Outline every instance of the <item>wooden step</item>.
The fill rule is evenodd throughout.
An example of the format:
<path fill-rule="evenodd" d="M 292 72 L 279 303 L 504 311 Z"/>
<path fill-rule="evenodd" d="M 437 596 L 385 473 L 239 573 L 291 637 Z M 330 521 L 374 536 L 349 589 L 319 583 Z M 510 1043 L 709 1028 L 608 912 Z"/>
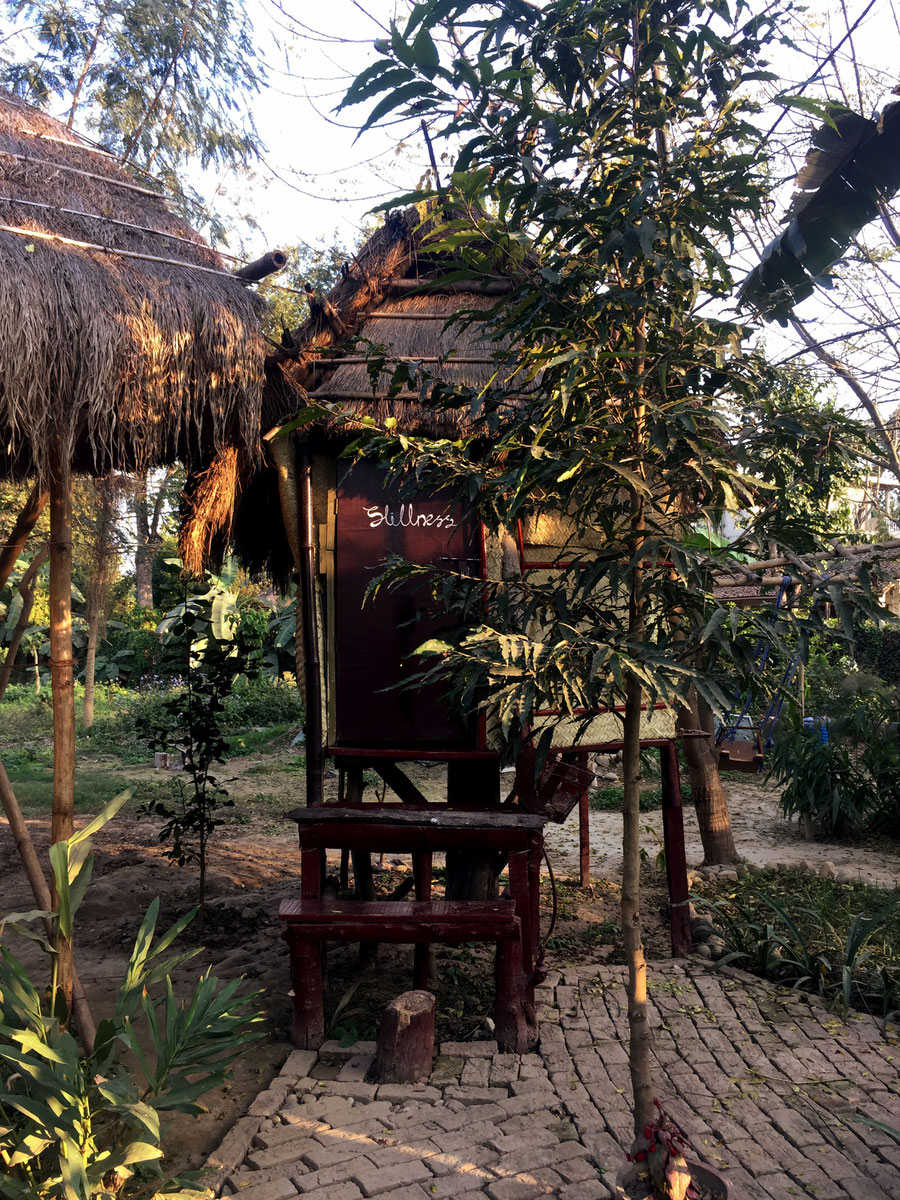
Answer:
<path fill-rule="evenodd" d="M 520 926 L 513 901 L 383 901 L 365 902 L 298 899 L 283 901 L 278 915 L 288 926 L 288 931 L 323 940 L 397 942 L 443 942 L 490 941 L 511 939 L 520 937 Z"/>

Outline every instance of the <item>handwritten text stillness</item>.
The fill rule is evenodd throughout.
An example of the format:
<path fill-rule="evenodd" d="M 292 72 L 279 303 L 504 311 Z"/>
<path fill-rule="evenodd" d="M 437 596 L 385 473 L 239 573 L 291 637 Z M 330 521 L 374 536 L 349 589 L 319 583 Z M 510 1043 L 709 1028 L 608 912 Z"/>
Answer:
<path fill-rule="evenodd" d="M 439 529 L 452 529 L 456 527 L 456 522 L 453 516 L 447 513 L 423 512 L 416 512 L 413 503 L 402 503 L 398 506 L 384 505 L 366 507 L 364 511 L 369 519 L 370 528 L 374 529 L 384 525 L 396 527 L 433 527 Z"/>

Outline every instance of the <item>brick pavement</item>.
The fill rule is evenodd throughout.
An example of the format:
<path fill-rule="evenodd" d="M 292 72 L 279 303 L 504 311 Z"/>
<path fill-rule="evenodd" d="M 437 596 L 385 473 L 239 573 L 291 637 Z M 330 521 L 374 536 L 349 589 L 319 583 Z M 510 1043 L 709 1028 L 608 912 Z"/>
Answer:
<path fill-rule="evenodd" d="M 238 1194 L 246 1200 L 350 1200 L 380 1196 L 393 1200 L 486 1196 L 491 1200 L 527 1200 L 543 1194 L 566 1200 L 608 1200 L 631 1135 L 625 1029 L 624 968 L 603 965 L 553 974 L 542 989 L 542 1035 L 539 1052 L 522 1057 L 500 1054 L 491 1042 L 443 1043 L 428 1087 L 370 1086 L 363 1081 L 373 1045 L 323 1046 L 323 1062 L 344 1058 L 336 1079 L 320 1080 L 316 1054 L 297 1050 L 208 1162 L 219 1196 Z M 861 1113 L 900 1128 L 900 1042 L 885 1038 L 873 1019 L 858 1016 L 843 1024 L 814 999 L 778 989 L 739 971 L 712 972 L 696 961 L 652 965 L 650 977 L 657 1091 L 669 1114 L 685 1129 L 695 1153 L 731 1178 L 733 1200 L 900 1200 L 900 1147 L 889 1136 L 852 1120 Z"/>

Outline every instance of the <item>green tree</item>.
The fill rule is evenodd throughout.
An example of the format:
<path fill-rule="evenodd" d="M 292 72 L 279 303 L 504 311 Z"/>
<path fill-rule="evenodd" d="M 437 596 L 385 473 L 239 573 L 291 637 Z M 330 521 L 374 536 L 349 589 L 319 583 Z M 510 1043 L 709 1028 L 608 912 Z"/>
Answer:
<path fill-rule="evenodd" d="M 264 77 L 243 0 L 84 0 L 71 4 L 54 0 L 6 0 L 8 27 L 27 21 L 24 32 L 3 42 L 7 58 L 0 70 L 0 81 L 29 102 L 53 106 L 72 127 L 86 128 L 117 156 L 155 174 L 175 195 L 183 195 L 182 172 L 189 161 L 206 166 L 243 166 L 253 158 L 258 141 L 247 101 L 261 87 Z"/>
<path fill-rule="evenodd" d="M 868 427 L 852 417 L 829 397 L 822 398 L 822 377 L 805 366 L 782 367 L 774 374 L 769 392 L 758 403 L 741 413 L 741 424 L 736 438 L 739 449 L 746 437 L 753 468 L 765 481 L 768 489 L 760 494 L 758 503 L 766 509 L 765 524 L 774 541 L 799 553 L 816 548 L 827 535 L 840 532 L 846 517 L 837 506 L 847 487 L 861 480 L 866 462 L 880 451 Z"/>
<path fill-rule="evenodd" d="M 513 739 L 540 708 L 579 710 L 623 704 L 625 861 L 622 914 L 629 968 L 629 1010 L 636 1133 L 654 1122 L 639 891 L 639 740 L 642 704 L 663 700 L 678 705 L 693 689 L 712 710 L 727 704 L 716 674 L 750 671 L 757 628 L 777 642 L 780 631 L 748 613 L 739 625 L 712 594 L 715 552 L 697 547 L 689 534 L 722 511 L 754 510 L 762 480 L 748 473 L 754 438 L 735 446 L 736 413 L 770 393 L 771 375 L 762 361 L 742 349 L 746 329 L 716 314 L 734 287 L 728 256 L 734 227 L 759 215 L 767 201 L 766 149 L 755 119 L 767 48 L 780 40 L 786 12 L 777 4 L 761 12 L 722 0 L 650 2 L 555 0 L 539 7 L 519 0 L 483 4 L 424 0 L 376 46 L 382 55 L 352 84 L 344 105 L 377 99 L 363 127 L 402 115 L 431 123 L 434 139 L 446 139 L 456 160 L 447 189 L 405 198 L 430 202 L 427 251 L 453 256 L 465 276 L 510 275 L 520 283 L 492 312 L 492 326 L 502 367 L 488 387 L 449 387 L 400 362 L 394 371 L 397 389 L 413 379 L 433 406 L 464 408 L 472 414 L 470 432 L 456 441 L 433 441 L 386 429 L 360 443 L 360 453 L 380 454 L 395 477 L 419 488 L 447 488 L 496 529 L 533 514 L 566 514 L 573 529 L 566 561 L 552 580 L 509 584 L 456 581 L 467 597 L 489 595 L 490 622 L 430 648 L 428 675 L 450 680 L 465 704 L 487 694 Z M 755 519 L 736 549 L 749 549 L 766 531 Z"/>

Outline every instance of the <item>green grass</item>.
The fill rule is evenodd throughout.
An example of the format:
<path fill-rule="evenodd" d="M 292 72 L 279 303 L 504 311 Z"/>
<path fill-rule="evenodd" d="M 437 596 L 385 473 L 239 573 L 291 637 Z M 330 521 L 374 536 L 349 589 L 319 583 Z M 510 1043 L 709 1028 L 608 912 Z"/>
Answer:
<path fill-rule="evenodd" d="M 283 723 L 267 727 L 251 729 L 237 734 L 227 734 L 228 749 L 226 753 L 228 757 L 242 756 L 257 752 L 288 750 L 297 725 L 290 723 Z M 293 771 L 305 766 L 305 756 L 296 755 L 286 762 L 253 768 L 254 774 L 274 773 L 278 771 Z"/>
<path fill-rule="evenodd" d="M 593 790 L 590 795 L 589 804 L 592 811 L 617 812 L 622 812 L 624 790 L 622 786 L 613 785 Z M 659 809 L 662 802 L 662 794 L 660 785 L 642 791 L 640 799 L 640 811 L 644 812 Z"/>
<path fill-rule="evenodd" d="M 115 771 L 98 770 L 90 767 L 76 771 L 74 805 L 76 813 L 96 813 L 115 796 L 130 787 L 135 793 L 128 806 L 134 807 L 144 799 L 146 791 L 161 786 L 154 781 L 139 785 L 125 779 Z M 50 815 L 52 802 L 53 763 L 36 762 L 11 766 L 5 759 L 12 787 L 26 816 Z"/>

